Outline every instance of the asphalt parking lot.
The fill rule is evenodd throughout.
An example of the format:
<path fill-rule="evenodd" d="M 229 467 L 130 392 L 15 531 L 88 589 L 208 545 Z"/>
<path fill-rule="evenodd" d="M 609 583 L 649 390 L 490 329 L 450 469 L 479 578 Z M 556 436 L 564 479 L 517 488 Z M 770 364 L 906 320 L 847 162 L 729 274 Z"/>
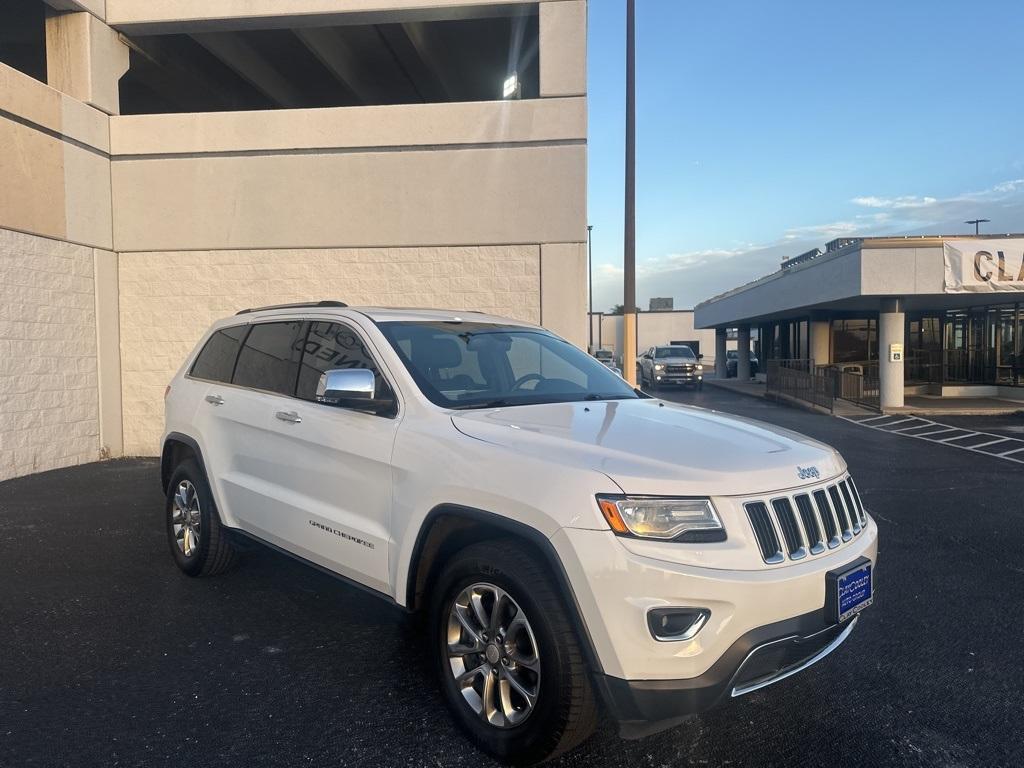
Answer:
<path fill-rule="evenodd" d="M 418 623 L 377 599 L 266 550 L 251 552 L 238 570 L 213 580 L 191 580 L 178 572 L 166 551 L 156 461 L 126 459 L 0 482 L 0 619 L 4 651 L 0 656 L 0 766 L 479 766 L 492 764 L 465 742 L 448 717 L 423 657 Z M 881 530 L 876 602 L 845 646 L 811 670 L 644 741 L 621 742 L 608 724 L 585 745 L 554 766 L 1018 766 L 1024 763 L 1024 477 L 1019 465 L 708 387 L 701 393 L 668 393 L 668 398 L 763 419 L 831 443 L 842 451 Z"/>

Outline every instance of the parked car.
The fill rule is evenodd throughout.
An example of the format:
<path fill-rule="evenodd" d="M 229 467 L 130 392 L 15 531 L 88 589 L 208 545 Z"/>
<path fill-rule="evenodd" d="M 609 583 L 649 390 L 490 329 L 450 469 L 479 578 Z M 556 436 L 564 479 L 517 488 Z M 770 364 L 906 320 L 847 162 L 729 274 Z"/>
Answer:
<path fill-rule="evenodd" d="M 839 453 L 825 445 L 772 426 L 660 400 L 637 391 L 577 347 L 536 326 L 497 317 L 438 310 L 349 308 L 339 301 L 248 310 L 214 324 L 178 370 L 166 391 L 161 473 L 168 544 L 176 565 L 189 576 L 214 576 L 236 564 L 240 542 L 260 542 L 362 587 L 405 610 L 425 613 L 427 653 L 452 716 L 475 743 L 501 760 L 522 764 L 543 760 L 583 742 L 606 714 L 626 737 L 650 733 L 737 696 L 761 689 L 817 662 L 847 640 L 871 596 L 878 534 Z"/>
<path fill-rule="evenodd" d="M 730 350 L 727 352 L 726 369 L 726 374 L 727 378 L 737 377 L 738 367 L 738 350 Z M 757 357 L 751 353 L 749 358 L 750 364 L 750 372 L 751 378 L 758 373 L 759 365 Z"/>
<path fill-rule="evenodd" d="M 593 355 L 596 359 L 608 368 L 620 376 L 622 376 L 622 371 L 618 364 L 613 352 L 611 350 L 603 349 L 599 349 L 593 352 Z"/>
<path fill-rule="evenodd" d="M 685 385 L 701 390 L 703 382 L 703 365 L 689 346 L 682 345 L 651 346 L 640 358 L 638 368 L 640 385 L 655 389 L 667 385 Z"/>

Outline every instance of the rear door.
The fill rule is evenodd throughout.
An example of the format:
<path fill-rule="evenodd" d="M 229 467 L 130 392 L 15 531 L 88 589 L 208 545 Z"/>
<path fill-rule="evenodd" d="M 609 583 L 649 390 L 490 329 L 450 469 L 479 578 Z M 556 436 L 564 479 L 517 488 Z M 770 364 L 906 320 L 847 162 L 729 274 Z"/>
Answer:
<path fill-rule="evenodd" d="M 236 471 L 232 447 L 236 441 L 233 433 L 242 407 L 242 398 L 231 383 L 238 356 L 250 326 L 244 323 L 213 332 L 186 376 L 202 391 L 192 421 L 203 455 L 206 470 L 223 522 L 231 527 L 237 525 L 223 479 L 230 473 Z"/>
<path fill-rule="evenodd" d="M 282 493 L 276 430 L 276 412 L 290 410 L 298 376 L 302 345 L 307 324 L 300 320 L 256 323 L 250 326 L 235 363 L 230 386 L 211 387 L 206 397 L 210 420 L 207 462 L 217 479 L 219 498 L 226 522 L 285 547 L 279 536 Z"/>

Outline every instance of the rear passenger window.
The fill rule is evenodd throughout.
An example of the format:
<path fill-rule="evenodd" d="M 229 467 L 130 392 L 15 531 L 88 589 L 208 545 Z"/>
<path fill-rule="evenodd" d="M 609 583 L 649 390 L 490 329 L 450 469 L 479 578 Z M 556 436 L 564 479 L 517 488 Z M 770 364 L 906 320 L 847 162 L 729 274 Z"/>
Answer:
<path fill-rule="evenodd" d="M 225 383 L 230 383 L 235 363 L 247 326 L 242 325 L 220 330 L 213 334 L 204 346 L 191 368 L 190 375 L 196 378 Z"/>
<path fill-rule="evenodd" d="M 313 322 L 306 340 L 297 393 L 298 398 L 312 401 L 316 399 L 317 388 L 321 375 L 329 370 L 347 368 L 372 370 L 377 376 L 377 389 L 375 396 L 379 398 L 388 396 L 391 391 L 387 383 L 380 374 L 376 364 L 355 332 L 342 324 L 325 322 Z"/>
<path fill-rule="evenodd" d="M 295 391 L 305 324 L 302 320 L 290 322 L 264 323 L 253 326 L 239 355 L 232 383 L 237 385 L 291 396 Z"/>

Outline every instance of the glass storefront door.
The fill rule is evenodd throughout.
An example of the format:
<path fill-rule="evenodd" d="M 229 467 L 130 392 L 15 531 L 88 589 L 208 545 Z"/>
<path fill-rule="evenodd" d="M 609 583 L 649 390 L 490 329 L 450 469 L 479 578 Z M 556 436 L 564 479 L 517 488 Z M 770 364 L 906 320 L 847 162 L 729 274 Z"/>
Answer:
<path fill-rule="evenodd" d="M 992 307 L 950 311 L 946 313 L 943 358 L 944 381 L 949 383 L 978 384 L 1024 385 L 1024 360 L 1022 356 L 1022 328 L 1024 324 L 1021 305 L 1009 304 Z"/>

